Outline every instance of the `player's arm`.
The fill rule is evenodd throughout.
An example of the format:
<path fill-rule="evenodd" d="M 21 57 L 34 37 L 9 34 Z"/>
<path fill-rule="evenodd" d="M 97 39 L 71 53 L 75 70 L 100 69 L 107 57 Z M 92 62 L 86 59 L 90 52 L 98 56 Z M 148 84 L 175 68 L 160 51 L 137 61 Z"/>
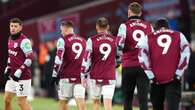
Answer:
<path fill-rule="evenodd" d="M 90 72 L 91 60 L 92 46 L 92 41 L 90 37 L 87 41 L 86 48 L 84 56 L 81 67 L 81 79 L 85 79 L 89 73 Z"/>
<path fill-rule="evenodd" d="M 151 33 L 154 32 L 154 29 L 152 25 L 150 24 Z"/>
<path fill-rule="evenodd" d="M 11 64 L 10 60 L 10 57 L 8 57 L 7 61 L 7 65 L 4 72 L 3 77 L 4 80 L 6 81 L 10 79 L 9 76 L 10 71 L 11 73 L 11 69 L 10 62 Z"/>
<path fill-rule="evenodd" d="M 140 63 L 142 68 L 143 68 L 148 78 L 148 79 L 153 80 L 155 77 L 152 71 L 151 66 L 151 61 L 149 52 L 148 37 L 146 37 L 148 36 L 144 37 L 139 41 L 137 45 L 140 49 L 140 51 L 138 57 Z"/>
<path fill-rule="evenodd" d="M 63 57 L 65 50 L 65 44 L 64 39 L 60 38 L 57 42 L 57 49 L 55 59 L 53 71 L 52 77 L 56 77 L 57 78 L 59 70 L 60 70 L 61 65 L 63 61 Z"/>
<path fill-rule="evenodd" d="M 4 72 L 3 79 L 6 81 L 10 79 L 9 76 L 10 71 L 11 73 L 10 62 L 10 57 L 8 57 L 7 61 L 7 65 Z"/>
<path fill-rule="evenodd" d="M 31 41 L 30 40 L 26 38 L 27 39 L 23 39 L 21 42 L 20 47 L 23 52 L 25 55 L 25 59 L 24 63 L 19 67 L 21 68 L 18 68 L 14 74 L 14 76 L 13 80 L 18 81 L 22 74 L 25 70 L 27 68 L 31 66 L 32 64 L 33 56 L 33 52 L 31 44 Z"/>
<path fill-rule="evenodd" d="M 11 69 L 10 66 L 10 57 L 8 57 L 7 61 L 7 65 L 5 69 L 5 73 L 7 73 L 7 71 Z"/>
<path fill-rule="evenodd" d="M 178 66 L 176 71 L 176 75 L 179 79 L 183 74 L 188 65 L 190 57 L 190 52 L 191 54 L 190 49 L 190 47 L 188 42 L 183 34 L 181 32 L 180 37 L 180 50 L 181 48 L 180 53 L 180 57 Z"/>
<path fill-rule="evenodd" d="M 126 35 L 126 25 L 125 24 L 121 24 L 118 31 L 116 43 L 117 47 L 117 55 L 116 53 L 117 57 L 116 55 L 116 62 L 118 66 L 121 62 L 122 51 L 124 47 L 125 43 Z"/>

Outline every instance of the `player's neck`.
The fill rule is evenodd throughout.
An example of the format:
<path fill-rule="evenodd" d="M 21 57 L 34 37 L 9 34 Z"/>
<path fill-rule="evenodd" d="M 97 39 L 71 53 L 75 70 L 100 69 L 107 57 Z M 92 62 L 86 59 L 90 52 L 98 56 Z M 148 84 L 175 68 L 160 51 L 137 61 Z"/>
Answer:
<path fill-rule="evenodd" d="M 170 29 L 166 27 L 162 27 L 158 29 L 163 30 L 165 30 Z"/>
<path fill-rule="evenodd" d="M 11 39 L 14 40 L 15 40 L 21 36 L 21 32 L 18 32 L 18 33 L 11 35 Z"/>
<path fill-rule="evenodd" d="M 106 30 L 98 30 L 97 33 L 99 34 L 100 33 L 104 33 L 108 34 L 108 31 Z"/>
<path fill-rule="evenodd" d="M 131 19 L 141 19 L 141 17 L 137 15 L 133 15 L 129 17 L 129 21 Z"/>
<path fill-rule="evenodd" d="M 74 34 L 74 31 L 69 31 L 71 32 L 68 32 L 64 34 L 61 35 L 65 36 L 70 35 L 70 34 Z"/>

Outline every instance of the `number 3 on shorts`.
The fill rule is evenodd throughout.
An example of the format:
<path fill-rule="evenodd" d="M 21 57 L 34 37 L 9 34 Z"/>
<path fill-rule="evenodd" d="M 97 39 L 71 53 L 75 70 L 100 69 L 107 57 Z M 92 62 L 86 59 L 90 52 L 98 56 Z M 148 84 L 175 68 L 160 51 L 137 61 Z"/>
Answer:
<path fill-rule="evenodd" d="M 19 84 L 19 91 L 23 91 L 24 89 L 23 84 Z"/>
<path fill-rule="evenodd" d="M 167 53 L 172 41 L 171 37 L 168 35 L 167 35 L 163 34 L 165 35 L 160 35 L 157 39 L 157 43 L 160 47 L 164 47 L 163 48 L 162 54 L 167 54 Z"/>

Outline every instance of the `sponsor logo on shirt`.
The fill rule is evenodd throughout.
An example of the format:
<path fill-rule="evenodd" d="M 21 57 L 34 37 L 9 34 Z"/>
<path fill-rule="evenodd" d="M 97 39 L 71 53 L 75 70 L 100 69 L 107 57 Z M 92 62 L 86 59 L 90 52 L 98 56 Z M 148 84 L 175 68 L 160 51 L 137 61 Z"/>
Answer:
<path fill-rule="evenodd" d="M 17 52 L 10 50 L 8 50 L 8 53 L 14 56 L 17 56 Z"/>

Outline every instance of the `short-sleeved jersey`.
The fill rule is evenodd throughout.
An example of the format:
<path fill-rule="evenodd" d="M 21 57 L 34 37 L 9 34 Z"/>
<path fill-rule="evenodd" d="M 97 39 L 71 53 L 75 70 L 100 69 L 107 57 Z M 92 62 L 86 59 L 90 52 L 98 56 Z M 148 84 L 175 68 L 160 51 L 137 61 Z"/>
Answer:
<path fill-rule="evenodd" d="M 135 67 L 140 66 L 139 59 L 138 61 L 138 56 L 139 50 L 137 46 L 136 46 L 139 40 L 146 35 L 152 32 L 153 32 L 153 28 L 151 24 L 147 22 L 137 18 L 138 17 L 134 17 L 136 18 L 135 20 L 133 16 L 131 19 L 126 22 L 120 25 L 118 32 L 118 36 L 117 40 L 119 44 L 120 48 L 121 49 L 123 54 L 122 55 L 122 67 Z"/>
<path fill-rule="evenodd" d="M 60 38 L 59 39 L 57 43 L 57 52 L 56 56 L 54 69 L 56 69 L 55 71 L 59 72 L 60 79 L 61 78 L 67 78 L 71 81 L 70 82 L 80 83 L 80 76 L 81 66 L 84 54 L 84 53 L 86 46 L 86 40 L 78 35 L 76 34 L 70 34 Z M 55 68 L 58 67 L 59 64 L 59 68 Z M 62 63 L 59 63 L 60 62 Z"/>
<path fill-rule="evenodd" d="M 23 34 L 21 34 L 18 38 L 14 40 L 10 38 L 9 37 L 8 46 L 8 65 L 7 67 L 11 69 L 10 76 L 13 76 L 17 69 L 21 69 L 22 71 L 21 75 L 17 77 L 20 77 L 20 80 L 26 80 L 31 79 L 31 65 L 33 56 L 31 44 L 30 40 Z"/>
<path fill-rule="evenodd" d="M 144 41 L 146 42 L 139 42 L 138 46 L 143 47 L 141 48 L 145 47 L 140 54 L 140 62 L 146 71 L 147 70 L 152 71 L 154 75 L 154 76 L 159 83 L 165 83 L 169 82 L 173 80 L 175 74 L 179 75 L 180 77 L 182 73 L 183 73 L 185 68 L 186 68 L 189 61 L 190 51 L 189 45 L 185 37 L 182 33 L 178 32 L 168 29 L 160 29 L 155 32 L 148 35 L 147 40 Z"/>
<path fill-rule="evenodd" d="M 116 46 L 116 37 L 112 36 L 111 34 L 103 33 L 99 33 L 99 34 L 92 36 L 87 40 L 86 56 L 84 60 L 82 65 L 84 68 L 83 73 L 90 71 L 90 78 L 96 80 L 96 83 L 100 83 L 105 84 L 111 83 L 108 81 L 112 81 L 115 80 L 115 75 L 116 57 L 116 51 L 117 53 Z"/>

